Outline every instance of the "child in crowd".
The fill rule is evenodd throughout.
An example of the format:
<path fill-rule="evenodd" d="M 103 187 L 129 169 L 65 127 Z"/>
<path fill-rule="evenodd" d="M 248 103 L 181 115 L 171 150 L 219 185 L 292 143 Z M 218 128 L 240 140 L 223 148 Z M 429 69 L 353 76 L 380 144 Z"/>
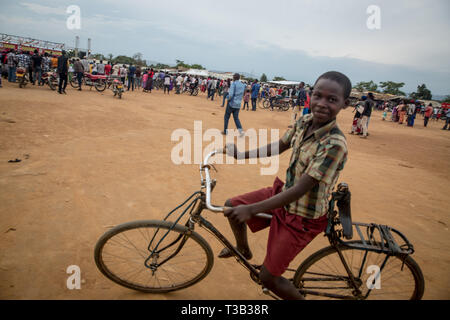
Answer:
<path fill-rule="evenodd" d="M 244 104 L 242 110 L 246 109 L 245 108 L 246 105 L 247 107 L 247 111 L 249 110 L 249 106 L 250 94 L 250 90 L 247 89 L 245 93 L 243 98 L 244 102 Z"/>
<path fill-rule="evenodd" d="M 387 112 L 389 111 L 388 107 L 385 107 L 382 115 L 382 120 L 385 121 L 387 116 Z"/>

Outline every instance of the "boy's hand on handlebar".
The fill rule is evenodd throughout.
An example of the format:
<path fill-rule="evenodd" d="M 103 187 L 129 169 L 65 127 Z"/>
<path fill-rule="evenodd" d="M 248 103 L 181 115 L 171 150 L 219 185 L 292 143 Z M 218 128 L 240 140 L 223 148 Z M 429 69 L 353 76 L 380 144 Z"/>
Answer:
<path fill-rule="evenodd" d="M 250 206 L 246 205 L 241 205 L 239 206 L 225 209 L 224 212 L 224 216 L 235 221 L 239 223 L 243 223 L 252 218 L 253 215 Z"/>

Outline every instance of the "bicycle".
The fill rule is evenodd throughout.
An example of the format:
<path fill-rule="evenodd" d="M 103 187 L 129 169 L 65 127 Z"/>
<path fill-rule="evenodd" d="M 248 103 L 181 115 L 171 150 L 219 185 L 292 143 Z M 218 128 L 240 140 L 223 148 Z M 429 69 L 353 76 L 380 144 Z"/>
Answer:
<path fill-rule="evenodd" d="M 215 150 L 207 155 L 200 166 L 201 190 L 195 192 L 166 216 L 163 221 L 150 220 L 129 222 L 112 228 L 99 239 L 95 248 L 94 256 L 97 267 L 107 278 L 125 287 L 147 293 L 164 293 L 189 287 L 204 279 L 212 269 L 214 261 L 213 251 L 205 239 L 193 230 L 197 224 L 213 235 L 232 252 L 238 263 L 250 272 L 250 278 L 260 286 L 259 274 L 260 265 L 252 264 L 208 221 L 201 214 L 204 209 L 216 212 L 223 212 L 225 208 L 211 205 L 211 194 L 216 184 L 216 179 L 211 179 L 210 170 L 216 168 L 208 162 L 212 156 L 223 151 Z M 301 294 L 308 298 L 326 298 L 360 300 L 371 298 L 392 299 L 422 299 L 425 287 L 423 275 L 418 264 L 409 256 L 414 253 L 413 246 L 402 233 L 395 229 L 384 225 L 352 222 L 350 207 L 350 192 L 346 183 L 341 183 L 332 195 L 328 212 L 328 224 L 325 234 L 331 245 L 312 254 L 296 269 L 290 269 L 286 271 L 295 274 L 289 279 L 296 286 Z M 185 208 L 173 222 L 167 220 L 175 211 Z M 263 286 L 263 292 L 275 299 L 280 298 Z M 354 228 L 357 232 L 360 240 L 352 240 Z M 178 223 L 187 213 L 189 217 L 184 224 Z M 270 219 L 271 215 L 260 213 L 258 217 Z M 368 277 L 366 272 L 375 268 L 375 273 Z M 364 238 L 361 228 L 366 228 L 367 239 Z M 381 289 L 377 289 L 378 280 L 382 281 Z M 399 237 L 401 245 L 395 240 Z M 334 210 L 336 205 L 339 211 Z"/>

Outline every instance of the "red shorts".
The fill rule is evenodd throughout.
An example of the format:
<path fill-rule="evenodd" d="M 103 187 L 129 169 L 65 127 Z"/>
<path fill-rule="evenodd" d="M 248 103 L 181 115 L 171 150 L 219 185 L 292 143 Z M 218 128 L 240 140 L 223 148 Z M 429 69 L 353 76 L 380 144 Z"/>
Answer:
<path fill-rule="evenodd" d="M 328 222 L 326 215 L 316 219 L 309 219 L 293 214 L 288 213 L 284 208 L 278 208 L 266 213 L 272 215 L 272 219 L 267 219 L 255 217 L 246 222 L 252 232 L 256 232 L 261 230 L 270 226 L 266 256 L 263 264 L 273 276 L 281 276 L 286 270 L 291 262 L 317 235 L 325 230 Z M 281 192 L 284 184 L 277 176 L 272 187 L 268 187 L 232 198 L 231 203 L 233 207 L 255 203 L 265 200 Z"/>

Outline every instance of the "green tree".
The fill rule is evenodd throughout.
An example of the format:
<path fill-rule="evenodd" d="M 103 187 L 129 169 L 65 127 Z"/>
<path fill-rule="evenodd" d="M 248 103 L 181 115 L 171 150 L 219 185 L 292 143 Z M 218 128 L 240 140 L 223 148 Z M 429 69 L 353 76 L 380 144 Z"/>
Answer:
<path fill-rule="evenodd" d="M 285 81 L 286 79 L 282 77 L 278 76 L 277 76 L 275 77 L 274 77 L 272 81 Z"/>
<path fill-rule="evenodd" d="M 353 88 L 360 92 L 367 91 L 377 92 L 378 88 L 378 85 L 374 82 L 372 80 L 368 82 L 364 82 L 362 81 L 357 83 Z"/>
<path fill-rule="evenodd" d="M 260 79 L 260 82 L 267 82 L 268 78 L 267 80 L 267 77 L 265 73 L 263 73 Z"/>
<path fill-rule="evenodd" d="M 121 55 L 119 55 L 113 59 L 113 63 L 115 64 L 119 63 L 120 64 L 133 64 L 135 62 L 133 58 L 127 56 Z"/>
<path fill-rule="evenodd" d="M 145 62 L 142 58 L 143 58 L 143 54 L 139 52 L 135 54 L 134 54 L 132 58 L 133 58 L 134 62 L 135 65 L 142 66 L 146 63 Z"/>
<path fill-rule="evenodd" d="M 113 55 L 114 54 L 110 53 L 108 55 L 108 61 L 112 61 L 113 57 Z"/>
<path fill-rule="evenodd" d="M 102 55 L 104 54 L 96 53 L 95 54 L 91 54 L 91 59 L 100 60 L 106 60 L 106 58 Z"/>
<path fill-rule="evenodd" d="M 179 68 L 185 68 L 198 69 L 203 70 L 205 69 L 202 65 L 198 64 L 194 64 L 190 65 L 181 60 L 176 59 L 176 67 Z"/>
<path fill-rule="evenodd" d="M 448 95 L 440 102 L 443 102 L 450 103 L 450 95 Z"/>
<path fill-rule="evenodd" d="M 205 69 L 202 65 L 198 64 L 192 64 L 190 67 L 193 69 L 205 70 Z"/>
<path fill-rule="evenodd" d="M 426 85 L 424 84 L 417 86 L 417 91 L 410 94 L 410 97 L 414 99 L 432 100 L 432 95 L 430 90 L 426 88 Z"/>
<path fill-rule="evenodd" d="M 406 84 L 402 83 L 404 82 L 398 83 L 391 81 L 388 81 L 384 82 L 380 82 L 380 86 L 382 89 L 384 94 L 385 93 L 396 95 L 405 96 L 405 93 L 399 89 L 401 88 Z"/>

